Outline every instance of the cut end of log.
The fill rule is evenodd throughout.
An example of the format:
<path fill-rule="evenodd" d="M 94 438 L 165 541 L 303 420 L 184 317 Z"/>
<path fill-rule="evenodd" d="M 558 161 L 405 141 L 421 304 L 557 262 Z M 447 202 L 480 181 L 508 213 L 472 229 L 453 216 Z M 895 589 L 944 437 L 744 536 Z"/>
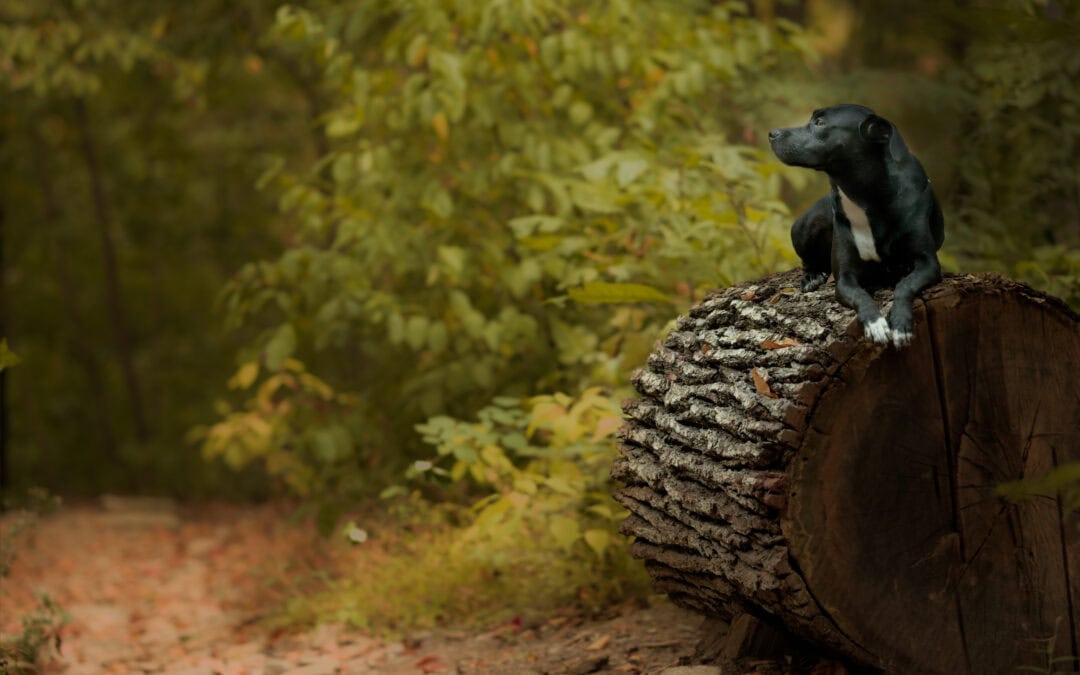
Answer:
<path fill-rule="evenodd" d="M 613 476 L 623 483 L 616 496 L 631 512 L 622 529 L 634 537 L 631 553 L 645 559 L 657 587 L 682 605 L 722 619 L 744 611 L 780 622 L 792 633 L 858 663 L 891 672 L 1001 674 L 1025 665 L 1046 666 L 1048 639 L 1058 657 L 1080 653 L 1080 517 L 1052 496 L 1012 502 L 997 495 L 998 484 L 1040 476 L 1067 462 L 1080 460 L 1080 320 L 1064 303 L 997 275 L 952 275 L 924 293 L 915 305 L 915 337 L 903 350 L 866 343 L 852 312 L 836 303 L 832 284 L 810 294 L 798 291 L 798 270 L 730 288 L 711 296 L 682 318 L 634 379 L 640 398 L 626 402 L 627 422 Z"/>

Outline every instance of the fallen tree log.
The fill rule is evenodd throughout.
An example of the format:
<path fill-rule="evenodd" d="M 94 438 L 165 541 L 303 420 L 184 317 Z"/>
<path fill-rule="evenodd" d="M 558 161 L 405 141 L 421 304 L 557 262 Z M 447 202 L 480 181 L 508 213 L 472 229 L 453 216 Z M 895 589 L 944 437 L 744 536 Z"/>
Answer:
<path fill-rule="evenodd" d="M 1046 666 L 1048 639 L 1058 657 L 1080 653 L 1080 516 L 1053 496 L 1009 502 L 995 494 L 998 484 L 1044 475 L 1055 466 L 1080 459 L 1080 318 L 1060 301 L 998 276 L 950 276 L 917 299 L 914 344 L 900 351 L 865 343 L 852 312 L 837 304 L 832 283 L 813 293 L 800 293 L 795 270 L 717 292 L 683 317 L 634 378 L 640 398 L 629 400 L 613 477 L 622 484 L 615 497 L 630 510 L 622 531 L 634 537 L 630 552 L 644 559 L 657 587 L 679 604 L 722 619 L 747 612 L 854 663 L 893 673 L 1010 673 L 1022 665 Z"/>

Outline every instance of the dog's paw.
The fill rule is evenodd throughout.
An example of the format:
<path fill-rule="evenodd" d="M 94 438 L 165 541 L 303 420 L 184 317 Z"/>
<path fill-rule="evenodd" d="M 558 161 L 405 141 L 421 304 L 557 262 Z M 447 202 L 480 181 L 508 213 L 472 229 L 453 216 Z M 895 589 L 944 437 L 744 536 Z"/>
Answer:
<path fill-rule="evenodd" d="M 902 348 L 910 345 L 913 339 L 913 334 L 911 331 L 899 330 L 891 330 L 891 340 L 894 347 L 898 348 Z"/>
<path fill-rule="evenodd" d="M 807 273 L 805 274 L 800 287 L 802 292 L 812 292 L 824 285 L 828 278 L 829 274 L 817 272 L 819 273 Z"/>
<path fill-rule="evenodd" d="M 865 338 L 872 341 L 877 344 L 888 344 L 890 340 L 890 330 L 889 325 L 886 319 L 882 317 L 878 317 L 869 323 L 864 325 L 864 334 Z"/>
<path fill-rule="evenodd" d="M 913 322 L 910 312 L 901 311 L 895 304 L 891 309 L 888 315 L 888 322 L 890 327 L 891 341 L 894 347 L 899 348 L 905 347 L 912 343 L 913 335 Z"/>

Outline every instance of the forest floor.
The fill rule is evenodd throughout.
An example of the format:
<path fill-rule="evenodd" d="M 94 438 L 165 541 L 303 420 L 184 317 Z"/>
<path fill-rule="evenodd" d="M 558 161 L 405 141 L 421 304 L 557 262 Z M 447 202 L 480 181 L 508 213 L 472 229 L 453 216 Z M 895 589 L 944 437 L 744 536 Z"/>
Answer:
<path fill-rule="evenodd" d="M 20 618 L 35 609 L 38 592 L 46 592 L 69 616 L 59 633 L 61 649 L 47 653 L 42 670 L 47 673 L 181 673 L 188 675 L 379 673 L 473 673 L 526 675 L 532 673 L 661 673 L 671 667 L 690 664 L 701 619 L 662 601 L 616 607 L 590 617 L 571 609 L 531 619 L 519 618 L 477 630 L 451 626 L 397 638 L 384 638 L 336 624 L 303 629 L 274 628 L 272 618 L 287 599 L 310 588 L 325 571 L 363 564 L 364 548 L 345 548 L 314 536 L 310 525 L 289 524 L 288 510 L 280 506 L 206 505 L 176 508 L 168 502 L 117 499 L 69 507 L 42 519 L 17 537 L 14 563 L 7 578 L 0 578 L 0 634 L 20 632 Z M 713 669 L 677 669 L 671 672 L 719 672 Z"/>

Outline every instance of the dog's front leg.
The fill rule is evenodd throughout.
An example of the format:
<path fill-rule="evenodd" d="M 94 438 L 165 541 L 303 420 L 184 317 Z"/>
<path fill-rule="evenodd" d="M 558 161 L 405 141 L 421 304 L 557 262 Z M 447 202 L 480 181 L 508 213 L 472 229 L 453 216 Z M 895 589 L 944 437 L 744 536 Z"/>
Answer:
<path fill-rule="evenodd" d="M 941 280 L 941 271 L 939 262 L 934 252 L 923 252 L 916 257 L 912 271 L 895 285 L 893 304 L 889 312 L 888 321 L 894 346 L 901 347 L 910 344 L 913 336 L 913 328 L 912 307 L 914 298 L 920 291 Z"/>
<path fill-rule="evenodd" d="M 843 270 L 837 276 L 836 294 L 839 300 L 844 305 L 855 310 L 864 330 L 864 337 L 878 344 L 888 344 L 890 336 L 889 324 L 881 315 L 878 307 L 872 296 L 859 282 L 856 274 L 850 270 Z"/>

